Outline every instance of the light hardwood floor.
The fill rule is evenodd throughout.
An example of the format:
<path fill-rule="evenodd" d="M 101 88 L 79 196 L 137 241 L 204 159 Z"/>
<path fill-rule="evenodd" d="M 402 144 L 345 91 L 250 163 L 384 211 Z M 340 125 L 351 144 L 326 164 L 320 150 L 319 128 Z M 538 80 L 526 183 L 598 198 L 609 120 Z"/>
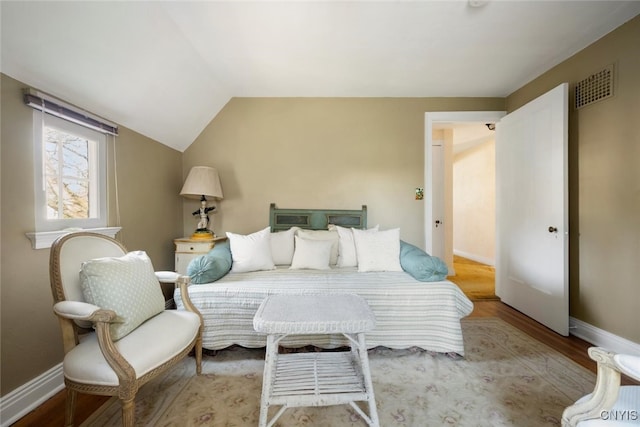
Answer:
<path fill-rule="evenodd" d="M 545 344 L 555 349 L 566 356 L 595 373 L 596 365 L 587 355 L 587 350 L 590 344 L 576 337 L 563 337 L 499 301 L 492 300 L 474 301 L 475 308 L 470 316 L 471 318 L 494 317 L 500 318 Z M 60 392 L 13 425 L 19 427 L 31 426 L 46 427 L 58 427 L 64 425 L 65 392 Z M 79 395 L 77 408 L 76 425 L 78 425 L 109 398 L 99 396 Z"/>
<path fill-rule="evenodd" d="M 458 256 L 454 256 L 453 265 L 455 271 L 455 275 L 447 277 L 447 279 L 458 285 L 463 292 L 470 298 L 474 300 L 487 299 L 498 299 L 495 294 L 495 268 L 491 266 L 479 263 L 469 259 Z"/>

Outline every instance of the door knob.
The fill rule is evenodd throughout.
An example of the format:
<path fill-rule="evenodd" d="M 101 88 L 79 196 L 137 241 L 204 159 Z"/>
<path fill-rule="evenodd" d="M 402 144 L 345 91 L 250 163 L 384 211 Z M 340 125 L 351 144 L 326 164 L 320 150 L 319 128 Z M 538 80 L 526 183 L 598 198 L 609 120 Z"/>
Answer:
<path fill-rule="evenodd" d="M 557 233 L 557 231 L 558 231 L 556 227 L 550 226 L 548 229 L 549 232 L 552 233 Z"/>

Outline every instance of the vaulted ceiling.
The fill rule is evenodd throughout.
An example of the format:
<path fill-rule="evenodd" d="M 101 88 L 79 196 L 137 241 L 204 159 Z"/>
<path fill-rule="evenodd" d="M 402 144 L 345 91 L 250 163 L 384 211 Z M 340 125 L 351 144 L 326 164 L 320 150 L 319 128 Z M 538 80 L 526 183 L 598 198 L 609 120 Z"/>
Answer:
<path fill-rule="evenodd" d="M 640 13 L 640 1 L 268 1 L 5 1 L 1 1 L 1 71 L 14 78 L 183 152 L 232 97 L 504 97 Z"/>

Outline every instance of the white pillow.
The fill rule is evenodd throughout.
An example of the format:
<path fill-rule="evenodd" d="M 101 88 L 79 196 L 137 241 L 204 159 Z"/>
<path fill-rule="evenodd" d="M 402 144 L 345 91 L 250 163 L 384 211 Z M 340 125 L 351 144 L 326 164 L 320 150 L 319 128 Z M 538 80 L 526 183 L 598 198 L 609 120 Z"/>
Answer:
<path fill-rule="evenodd" d="M 267 227 L 262 230 L 248 235 L 243 235 L 227 232 L 225 232 L 230 242 L 230 248 L 232 256 L 232 265 L 231 272 L 235 273 L 275 269 L 275 265 L 272 257 L 270 239 L 270 227 Z"/>
<path fill-rule="evenodd" d="M 111 339 L 117 340 L 125 336 L 147 320 L 165 310 L 165 300 L 151 261 L 144 251 L 132 251 L 121 257 L 107 257 L 94 259 L 82 263 L 80 273 L 80 282 L 85 301 L 105 309 L 113 310 L 118 315 L 120 322 L 110 324 Z"/>
<path fill-rule="evenodd" d="M 271 233 L 270 240 L 271 249 L 273 261 L 275 265 L 290 265 L 291 263 L 294 252 L 294 234 L 300 227 L 293 227 L 285 231 Z"/>
<path fill-rule="evenodd" d="M 316 269 L 323 270 L 330 269 L 330 259 L 333 242 L 329 240 L 322 240 L 306 239 L 299 236 L 295 236 L 295 249 L 290 269 Z"/>
<path fill-rule="evenodd" d="M 378 271 L 403 271 L 400 262 L 400 249 L 399 228 L 383 231 L 369 231 L 352 229 L 356 248 L 359 272 Z"/>
<path fill-rule="evenodd" d="M 334 226 L 338 233 L 339 238 L 337 267 L 353 267 L 358 266 L 356 250 L 352 229 L 339 226 Z M 362 231 L 378 231 L 379 226 L 377 224 L 374 228 Z"/>
<path fill-rule="evenodd" d="M 337 231 L 333 230 L 313 230 L 299 229 L 296 233 L 296 235 L 306 239 L 313 240 L 324 240 L 332 242 L 331 252 L 331 256 L 330 265 L 336 265 L 338 257 L 338 247 L 339 237 Z"/>

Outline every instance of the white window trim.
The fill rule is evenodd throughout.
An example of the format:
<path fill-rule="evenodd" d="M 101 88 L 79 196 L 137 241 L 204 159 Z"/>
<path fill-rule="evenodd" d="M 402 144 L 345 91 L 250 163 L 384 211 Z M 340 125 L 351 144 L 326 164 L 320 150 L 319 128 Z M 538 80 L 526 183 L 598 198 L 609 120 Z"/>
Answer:
<path fill-rule="evenodd" d="M 36 232 L 56 231 L 69 228 L 102 228 L 107 226 L 107 187 L 106 182 L 107 172 L 106 149 L 107 141 L 105 135 L 76 123 L 72 123 L 63 119 L 49 115 L 42 116 L 42 112 L 34 109 L 33 116 L 34 148 L 34 170 L 35 178 L 34 182 L 35 204 L 35 228 Z M 45 218 L 46 196 L 43 186 L 43 149 L 42 144 L 43 120 L 48 121 L 51 125 L 82 136 L 97 143 L 95 150 L 96 155 L 92 157 L 92 173 L 97 167 L 98 173 L 97 180 L 92 180 L 92 185 L 96 185 L 93 191 L 98 190 L 97 206 L 92 207 L 92 213 L 97 217 L 82 219 L 59 219 L 49 220 Z"/>
<path fill-rule="evenodd" d="M 122 227 L 103 227 L 101 228 L 79 229 L 70 229 L 57 231 L 39 232 L 31 232 L 26 234 L 32 244 L 32 249 L 41 249 L 50 248 L 54 241 L 58 238 L 67 234 L 78 231 L 99 233 L 115 239 L 116 234 L 120 231 Z"/>
<path fill-rule="evenodd" d="M 117 135 L 117 126 L 97 118 L 86 112 L 78 112 L 76 108 L 32 90 L 28 90 L 25 94 L 25 103 L 34 108 L 33 119 L 34 153 L 34 173 L 36 177 L 35 184 L 36 232 L 25 233 L 27 237 L 31 242 L 33 249 L 39 249 L 50 248 L 54 241 L 60 237 L 73 232 L 92 232 L 102 234 L 114 239 L 122 227 L 110 227 L 106 225 L 108 220 L 107 202 L 108 198 L 107 173 L 107 139 L 105 133 Z M 53 227 L 42 225 L 47 220 L 39 215 L 39 210 L 42 204 L 42 190 L 40 180 L 43 174 L 42 163 L 43 149 L 42 140 L 43 125 L 46 117 L 57 123 L 68 121 L 72 122 L 67 125 L 62 124 L 63 127 L 74 126 L 73 132 L 83 135 L 90 139 L 98 141 L 96 162 L 99 176 L 97 181 L 92 179 L 92 184 L 98 186 L 100 193 L 97 210 L 99 218 L 89 218 L 85 220 L 58 222 L 57 227 L 64 229 L 57 230 Z M 64 109 L 80 115 L 71 117 L 61 113 Z M 86 118 L 97 120 L 100 126 L 96 127 L 94 123 L 90 123 Z M 55 108 L 51 109 L 47 104 L 51 104 Z M 45 109 L 48 114 L 44 115 Z M 95 167 L 90 168 L 95 171 Z M 78 121 L 79 116 L 82 120 Z M 36 98 L 32 99 L 35 94 Z M 31 97 L 27 97 L 30 93 Z"/>

